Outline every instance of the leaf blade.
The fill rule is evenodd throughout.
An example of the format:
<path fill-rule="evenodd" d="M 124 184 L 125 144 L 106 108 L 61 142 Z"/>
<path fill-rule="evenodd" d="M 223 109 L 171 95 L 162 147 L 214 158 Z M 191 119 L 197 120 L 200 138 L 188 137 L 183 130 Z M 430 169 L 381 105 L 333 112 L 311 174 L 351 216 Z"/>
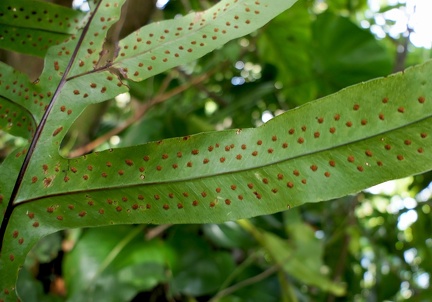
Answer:
<path fill-rule="evenodd" d="M 151 24 L 139 30 L 120 41 L 119 46 L 119 56 L 113 61 L 113 66 L 119 69 L 124 76 L 134 81 L 140 81 L 171 68 L 199 58 L 231 40 L 248 34 L 261 27 L 278 14 L 292 6 L 298 0 L 266 0 L 262 1 L 248 0 L 231 1 L 225 0 L 218 3 L 206 11 L 189 14 L 183 17 Z"/>

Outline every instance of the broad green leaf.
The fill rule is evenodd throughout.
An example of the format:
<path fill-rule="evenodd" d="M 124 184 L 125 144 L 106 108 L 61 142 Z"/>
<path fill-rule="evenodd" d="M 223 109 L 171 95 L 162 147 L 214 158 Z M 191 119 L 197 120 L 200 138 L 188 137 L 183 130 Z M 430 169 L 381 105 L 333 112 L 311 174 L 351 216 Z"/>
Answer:
<path fill-rule="evenodd" d="M 89 190 L 109 190 L 116 187 L 117 183 L 109 183 L 112 178 L 111 172 L 120 161 L 126 165 L 115 172 L 119 176 L 125 175 L 123 183 L 128 188 L 136 185 L 136 179 L 141 184 L 146 177 L 146 168 L 136 161 L 113 157 L 106 151 L 97 161 L 93 156 L 74 159 L 65 159 L 59 155 L 58 150 L 62 140 L 72 123 L 87 105 L 107 100 L 127 90 L 127 86 L 122 82 L 120 75 L 127 76 L 129 65 L 134 60 L 131 55 L 143 60 L 150 53 L 147 48 L 130 50 L 126 57 L 121 49 L 115 62 L 111 62 L 109 54 L 105 56 L 108 49 L 104 49 L 104 39 L 109 28 L 118 18 L 123 1 L 103 1 L 94 1 L 85 26 L 63 43 L 48 49 L 44 69 L 38 81 L 30 84 L 26 78 L 10 68 L 5 68 L 8 81 L 4 85 L 20 85 L 11 95 L 5 93 L 4 97 L 32 113 L 35 121 L 39 123 L 29 147 L 14 152 L 2 164 L 0 183 L 1 192 L 0 199 L 4 217 L 2 226 L 3 238 L 0 283 L 3 288 L 0 299 L 15 299 L 15 288 L 12 274 L 18 270 L 30 248 L 42 237 L 61 229 L 86 225 L 89 212 L 81 208 L 80 201 L 72 194 L 78 185 L 80 193 Z M 216 7 L 202 13 L 191 14 L 178 21 L 179 26 L 186 22 L 191 34 L 180 34 L 180 38 L 154 40 L 158 45 L 157 50 L 165 52 L 184 43 L 188 43 L 187 54 L 171 60 L 169 65 L 155 63 L 153 72 L 158 72 L 197 58 L 233 39 L 257 29 L 296 1 L 220 1 Z M 128 213 L 132 210 L 119 205 L 117 200 L 106 202 L 117 206 L 107 209 L 98 207 L 96 223 L 104 225 L 118 223 L 115 213 Z M 141 33 L 150 37 L 157 23 L 141 29 Z M 44 223 L 43 215 L 56 213 L 56 222 Z M 207 34 L 210 41 L 203 46 L 194 41 L 199 36 L 203 39 Z M 186 143 L 185 158 L 190 156 L 187 139 L 180 139 Z M 138 178 L 126 176 L 130 171 L 138 171 Z M 93 207 L 96 201 L 87 198 L 86 204 Z M 85 169 L 90 174 L 82 174 L 81 164 L 85 164 Z M 133 223 L 135 218 L 128 219 L 120 223 Z M 57 191 L 54 204 L 49 200 Z M 57 207 L 57 198 L 61 200 L 62 207 Z M 193 29 L 192 22 L 202 22 Z M 128 152 L 134 149 L 119 149 L 120 152 Z M 122 202 L 126 202 L 130 197 L 122 196 Z M 203 17 L 210 14 L 210 20 L 204 21 Z M 100 177 L 106 181 L 101 188 Z M 156 164 L 155 169 L 160 172 L 161 168 Z M 168 28 L 158 28 L 165 33 Z M 143 209 L 133 205 L 133 209 Z M 155 221 L 160 221 L 156 214 Z M 106 171 L 100 169 L 114 168 Z M 185 190 L 184 197 L 189 195 Z M 75 165 L 79 166 L 79 173 Z"/>
<path fill-rule="evenodd" d="M 142 30 L 137 31 L 119 42 L 119 55 L 113 63 L 113 66 L 119 69 L 125 77 L 135 81 L 139 81 L 174 67 L 201 57 L 232 39 L 243 36 L 261 27 L 281 12 L 292 6 L 297 0 L 280 0 L 266 1 L 245 0 L 241 1 L 221 1 L 206 11 L 192 13 L 183 17 L 151 24 Z"/>
<path fill-rule="evenodd" d="M 83 13 L 66 7 L 45 2 L 30 0 L 2 0 L 0 3 L 0 48 L 37 56 L 44 56 L 50 46 L 59 44 L 71 34 L 75 33 L 82 25 Z"/>
<path fill-rule="evenodd" d="M 283 114 L 257 129 L 232 130 L 171 139 L 139 146 L 116 150 L 109 150 L 70 160 L 57 159 L 57 165 L 45 167 L 43 160 L 28 169 L 33 174 L 22 184 L 32 189 L 20 191 L 15 209 L 4 237 L 14 239 L 3 244 L 2 262 L 7 271 L 12 272 L 17 251 L 21 253 L 36 242 L 35 231 L 41 236 L 65 228 L 123 223 L 204 223 L 225 221 L 282 211 L 306 202 L 316 202 L 349 194 L 383 181 L 430 170 L 430 113 L 431 101 L 430 77 L 432 61 L 398 74 L 360 84 Z"/>

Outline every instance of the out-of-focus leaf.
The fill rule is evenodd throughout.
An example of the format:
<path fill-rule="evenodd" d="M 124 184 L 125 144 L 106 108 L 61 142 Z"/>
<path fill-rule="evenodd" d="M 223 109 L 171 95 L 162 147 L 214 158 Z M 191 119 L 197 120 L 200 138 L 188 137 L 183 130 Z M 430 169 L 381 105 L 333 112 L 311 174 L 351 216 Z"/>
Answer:
<path fill-rule="evenodd" d="M 207 224 L 202 227 L 206 236 L 219 246 L 227 248 L 245 248 L 254 245 L 254 241 L 248 233 L 235 222 L 227 222 L 220 224 Z"/>
<path fill-rule="evenodd" d="M 312 27 L 314 45 L 315 63 L 315 67 L 319 82 L 321 93 L 330 93 L 353 84 L 373 78 L 383 76 L 391 72 L 393 58 L 388 52 L 375 38 L 369 31 L 360 28 L 347 18 L 327 12 L 318 16 Z"/>
<path fill-rule="evenodd" d="M 295 231 L 291 233 L 297 235 L 294 239 L 290 241 L 285 240 L 271 233 L 259 230 L 246 221 L 242 220 L 241 225 L 252 234 L 267 251 L 272 258 L 275 264 L 280 265 L 286 273 L 292 276 L 301 282 L 310 285 L 318 287 L 325 291 L 328 291 L 336 295 L 343 295 L 345 291 L 343 286 L 332 282 L 328 277 L 322 275 L 320 270 L 322 263 L 320 257 L 320 252 L 321 248 L 313 237 L 311 230 L 297 222 L 288 228 Z"/>
<path fill-rule="evenodd" d="M 171 249 L 160 241 L 145 241 L 138 236 L 143 228 L 128 226 L 110 227 L 96 229 L 90 229 L 85 232 L 71 252 L 66 255 L 64 263 L 64 273 L 70 301 L 101 301 L 127 301 L 141 291 L 150 289 L 159 283 L 167 280 L 166 269 L 171 257 Z"/>

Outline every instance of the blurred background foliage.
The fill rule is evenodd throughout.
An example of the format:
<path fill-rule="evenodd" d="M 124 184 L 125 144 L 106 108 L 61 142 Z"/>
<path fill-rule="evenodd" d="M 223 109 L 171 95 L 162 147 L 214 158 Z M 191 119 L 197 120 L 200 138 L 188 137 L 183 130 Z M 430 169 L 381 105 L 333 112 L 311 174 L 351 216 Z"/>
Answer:
<path fill-rule="evenodd" d="M 428 301 L 432 295 L 430 284 L 432 265 L 431 172 L 405 179 L 390 182 L 358 194 L 331 201 L 307 205 L 284 212 L 243 221 L 203 225 L 139 225 L 70 230 L 43 238 L 28 256 L 18 282 L 23 301 L 165 301 L 374 301 L 393 300 Z M 62 149 L 64 156 L 77 156 L 95 150 L 138 144 L 161 139 L 206 131 L 258 126 L 280 113 L 353 84 L 401 70 L 430 58 L 430 45 L 421 45 L 411 24 L 414 10 L 409 1 L 325 0 L 300 0 L 296 5 L 253 34 L 234 41 L 196 61 L 174 69 L 140 83 L 130 83 L 130 92 L 101 105 L 90 107 L 71 129 Z M 114 42 L 144 24 L 207 8 L 217 1 L 211 0 L 129 0 L 123 18 L 110 38 Z M 37 58 L 1 51 L 0 59 L 36 78 L 43 62 Z M 0 133 L 1 159 L 15 146 L 25 143 L 16 138 Z M 74 1 L 75 9 L 86 9 L 86 2 Z M 55 1 L 70 6 L 72 1 Z"/>

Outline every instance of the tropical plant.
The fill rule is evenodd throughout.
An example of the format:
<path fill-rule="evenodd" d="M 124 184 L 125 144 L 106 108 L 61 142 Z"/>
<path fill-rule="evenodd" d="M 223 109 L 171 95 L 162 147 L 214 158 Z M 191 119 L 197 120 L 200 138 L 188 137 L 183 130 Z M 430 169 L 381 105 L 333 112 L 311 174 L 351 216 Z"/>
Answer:
<path fill-rule="evenodd" d="M 124 0 L 114 1 L 108 0 L 92 1 L 90 12 L 84 13 L 41 2 L 23 0 L 19 1 L 3 1 L 0 5 L 0 22 L 3 29 L 0 46 L 15 51 L 45 57 L 43 73 L 33 83 L 22 73 L 3 63 L 0 67 L 0 125 L 2 130 L 27 141 L 24 145 L 10 152 L 1 165 L 0 204 L 4 213 L 1 228 L 0 292 L 2 301 L 16 300 L 16 277 L 29 252 L 41 238 L 60 230 L 121 224 L 162 224 L 215 223 L 231 221 L 284 211 L 303 204 L 342 197 L 384 181 L 420 173 L 431 169 L 430 135 L 431 87 L 432 63 L 428 62 L 391 76 L 358 84 L 286 112 L 257 128 L 236 129 L 190 135 L 70 157 L 59 152 L 69 130 L 87 106 L 109 100 L 135 87 L 133 82 L 139 82 L 177 66 L 189 63 L 233 40 L 257 30 L 294 4 L 296 0 L 223 0 L 206 10 L 170 20 L 152 23 L 132 33 L 113 46 L 105 42 L 107 32 L 118 20 Z M 267 249 L 274 261 L 298 280 L 338 295 L 344 294 L 344 288 L 302 265 L 301 255 L 307 250 L 294 250 L 279 237 L 262 231 L 244 219 L 239 224 Z M 129 244 L 143 228 L 124 228 L 105 232 L 104 240 L 114 247 L 118 238 L 125 237 L 123 244 Z M 311 230 L 298 223 L 290 226 L 301 229 L 306 238 L 313 237 Z M 87 286 L 84 282 L 70 282 L 71 291 Z M 288 211 L 285 218 L 298 221 L 298 213 Z M 91 231 L 85 235 L 96 241 L 99 233 Z M 72 298 L 80 301 L 87 293 L 83 291 Z M 157 249 L 157 244 L 144 248 L 137 243 L 137 249 Z M 282 73 L 279 80 L 295 81 Z M 73 256 L 65 266 L 74 266 Z M 293 255 L 297 255 L 291 263 L 285 264 Z M 117 250 L 106 258 L 118 256 Z M 122 300 L 123 293 L 113 300 Z M 220 261 L 227 255 L 219 253 Z M 85 251 L 89 246 L 77 246 Z M 158 280 L 165 277 L 161 271 Z M 152 269 L 144 264 L 142 269 Z M 277 60 L 276 53 L 270 60 Z"/>

